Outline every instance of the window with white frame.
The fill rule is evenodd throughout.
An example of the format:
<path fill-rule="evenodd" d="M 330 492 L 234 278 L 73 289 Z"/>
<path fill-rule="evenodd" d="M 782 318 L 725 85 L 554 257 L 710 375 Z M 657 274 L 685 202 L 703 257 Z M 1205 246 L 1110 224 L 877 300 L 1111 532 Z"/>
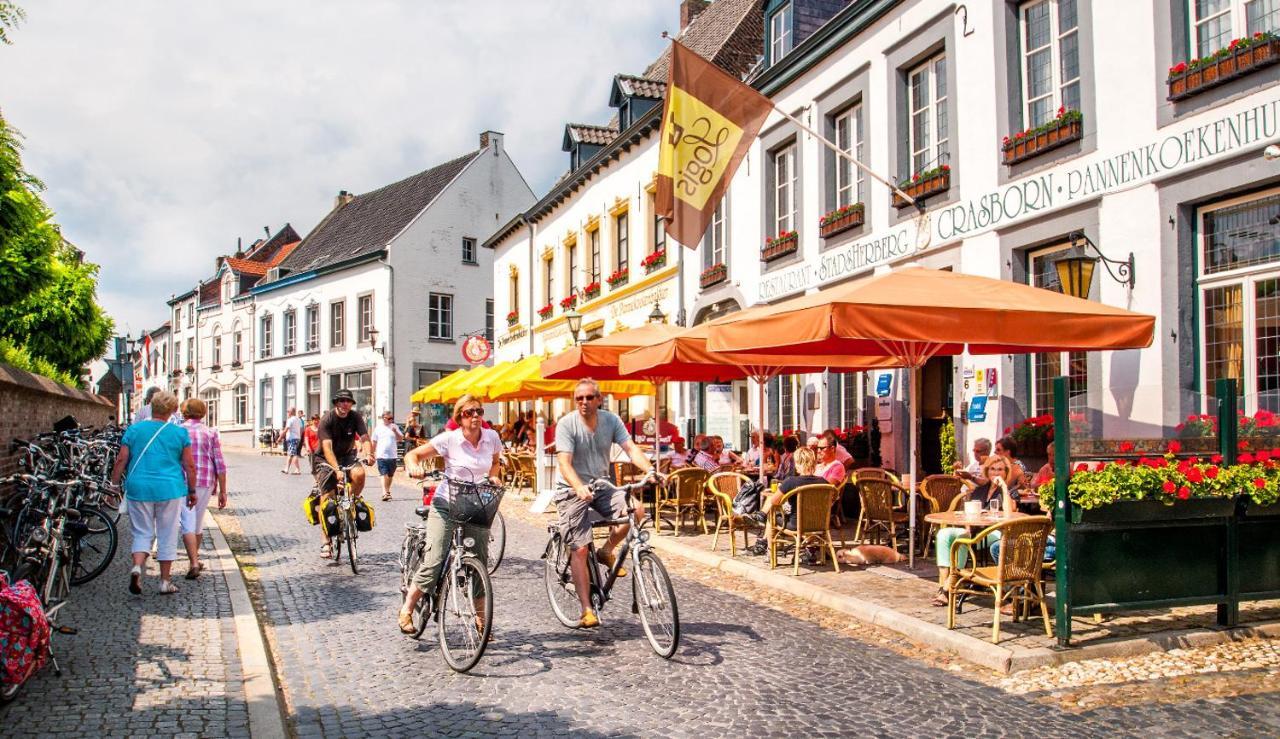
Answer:
<path fill-rule="evenodd" d="M 770 56 L 769 61 L 770 65 L 776 63 L 792 49 L 792 4 L 788 2 L 779 8 L 770 16 L 769 23 Z"/>
<path fill-rule="evenodd" d="M 305 351 L 316 351 L 319 347 L 319 335 L 320 331 L 319 322 L 319 305 L 312 304 L 306 307 L 306 318 Z"/>
<path fill-rule="evenodd" d="M 296 352 L 296 311 L 292 308 L 283 313 L 282 325 L 283 339 L 283 348 L 282 352 L 285 356 Z"/>
<path fill-rule="evenodd" d="M 453 340 L 453 319 L 452 296 L 447 294 L 430 293 L 428 303 L 428 338 L 434 340 Z"/>
<path fill-rule="evenodd" d="M 597 227 L 587 232 L 589 248 L 588 268 L 590 275 L 589 283 L 598 283 L 601 279 L 601 255 L 600 232 Z"/>
<path fill-rule="evenodd" d="M 652 218 L 651 223 L 652 232 L 651 235 L 649 253 L 665 251 L 667 243 L 666 220 L 658 212 L 656 199 L 656 195 L 650 196 L 649 201 Z"/>
<path fill-rule="evenodd" d="M 833 122 L 835 142 L 840 149 L 860 161 L 864 161 L 864 124 L 862 103 L 858 103 L 848 108 L 834 117 Z M 832 152 L 835 159 L 835 207 L 840 208 L 865 201 L 865 174 L 849 160 Z"/>
<path fill-rule="evenodd" d="M 211 343 L 211 367 L 220 367 L 221 362 L 222 337 L 219 329 L 215 328 L 216 333 L 213 335 Z"/>
<path fill-rule="evenodd" d="M 937 167 L 949 161 L 946 56 L 941 54 L 927 60 L 910 71 L 908 78 L 908 89 L 910 116 L 908 129 L 912 174 Z"/>
<path fill-rule="evenodd" d="M 195 312 L 195 303 L 193 302 L 189 303 L 187 307 L 187 328 L 194 328 Z"/>
<path fill-rule="evenodd" d="M 289 409 L 296 409 L 297 383 L 297 376 L 288 374 L 283 377 L 282 383 L 283 397 L 283 408 L 286 409 L 286 414 Z"/>
<path fill-rule="evenodd" d="M 727 196 L 721 199 L 713 212 L 704 241 L 703 256 L 703 268 L 707 269 L 714 265 L 726 263 L 727 253 Z"/>
<path fill-rule="evenodd" d="M 566 262 L 565 266 L 566 270 L 566 296 L 574 295 L 578 289 L 577 280 L 578 263 L 577 254 L 577 242 L 575 240 L 566 245 L 565 250 Z"/>
<path fill-rule="evenodd" d="M 331 348 L 342 348 L 345 344 L 345 301 L 337 301 L 330 304 L 330 344 Z"/>
<path fill-rule="evenodd" d="M 1088 375 L 1088 355 L 1083 352 L 1050 352 L 1031 355 L 1031 416 L 1053 413 L 1053 378 L 1065 375 L 1068 379 L 1069 408 L 1071 412 L 1082 413 L 1087 409 Z M 1053 291 L 1060 291 L 1060 284 L 1055 263 L 1070 247 L 1070 242 L 1043 247 L 1030 253 L 1031 282 L 1034 286 Z"/>
<path fill-rule="evenodd" d="M 834 428 L 847 428 L 859 425 L 861 417 L 860 408 L 861 379 L 863 373 L 848 373 L 830 372 L 828 382 L 828 392 L 829 406 L 827 410 L 827 425 Z"/>
<path fill-rule="evenodd" d="M 616 215 L 614 219 L 615 233 L 615 248 L 614 252 L 615 260 L 614 264 L 615 270 L 626 270 L 629 266 L 629 222 L 628 213 L 624 211 Z"/>
<path fill-rule="evenodd" d="M 374 309 L 373 296 L 369 294 L 358 296 L 358 341 L 363 344 L 372 342 L 371 331 L 374 326 Z"/>
<path fill-rule="evenodd" d="M 1189 34 L 1192 47 L 1191 57 L 1202 58 L 1229 46 L 1232 39 L 1280 30 L 1280 0 L 1186 0 L 1188 4 Z"/>
<path fill-rule="evenodd" d="M 1261 410 L 1280 412 L 1280 224 L 1280 189 L 1208 205 L 1198 211 L 1201 264 L 1199 283 L 1201 311 L 1200 342 L 1202 391 L 1206 397 L 1213 396 L 1217 378 L 1235 378 L 1244 401 L 1241 407 L 1249 415 Z"/>
<path fill-rule="evenodd" d="M 553 258 L 548 258 L 543 261 L 544 273 L 544 290 L 545 304 L 552 304 L 556 299 L 555 291 L 554 268 L 554 262 Z"/>
<path fill-rule="evenodd" d="M 241 383 L 234 386 L 233 391 L 234 420 L 235 424 L 240 425 L 247 424 L 248 420 L 247 393 L 247 386 Z"/>
<path fill-rule="evenodd" d="M 187 340 L 187 359 L 186 366 L 190 368 L 194 368 L 196 364 L 196 346 L 194 337 L 189 337 Z"/>
<path fill-rule="evenodd" d="M 494 314 L 495 308 L 493 299 L 486 299 L 485 304 L 485 338 L 492 345 L 494 338 Z"/>
<path fill-rule="evenodd" d="M 239 365 L 242 363 L 243 341 L 243 332 L 238 328 L 233 331 L 232 361 L 233 365 Z"/>
<path fill-rule="evenodd" d="M 516 314 L 518 321 L 519 311 L 519 276 L 517 272 L 512 272 L 509 277 L 509 312 Z"/>
<path fill-rule="evenodd" d="M 272 356 L 273 338 L 273 318 L 269 313 L 261 318 L 261 338 L 260 357 L 267 358 Z"/>
<path fill-rule="evenodd" d="M 463 237 L 462 242 L 462 259 L 463 263 L 473 265 L 478 263 L 476 249 L 477 243 L 475 238 L 469 237 Z"/>
<path fill-rule="evenodd" d="M 260 401 L 258 417 L 261 419 L 261 428 L 275 428 L 273 407 L 274 401 L 273 382 L 271 378 L 265 378 L 261 381 L 260 390 Z"/>
<path fill-rule="evenodd" d="M 1022 46 L 1022 90 L 1024 126 L 1028 128 L 1040 126 L 1055 118 L 1059 109 L 1080 110 L 1080 75 L 1077 0 L 1036 0 L 1020 6 Z"/>
<path fill-rule="evenodd" d="M 773 195 L 772 199 L 773 211 L 773 236 L 795 230 L 797 205 L 796 181 L 797 175 L 797 145 L 793 142 L 773 152 L 771 156 Z"/>
<path fill-rule="evenodd" d="M 211 388 L 201 392 L 201 399 L 206 403 L 206 414 L 204 420 L 206 424 L 212 427 L 216 427 L 218 423 L 218 410 L 220 394 L 219 390 L 215 388 Z"/>

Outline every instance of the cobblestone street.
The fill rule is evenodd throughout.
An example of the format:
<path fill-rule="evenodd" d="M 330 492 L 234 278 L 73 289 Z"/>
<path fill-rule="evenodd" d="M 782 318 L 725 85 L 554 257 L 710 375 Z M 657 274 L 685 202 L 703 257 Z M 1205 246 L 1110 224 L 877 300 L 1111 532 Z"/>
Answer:
<path fill-rule="evenodd" d="M 412 488 L 399 485 L 392 503 L 377 503 L 377 529 L 360 539 L 362 570 L 357 577 L 318 558 L 319 537 L 303 520 L 299 506 L 309 479 L 279 475 L 279 460 L 231 454 L 234 519 L 244 536 L 228 535 L 245 546 L 251 587 L 261 608 L 283 680 L 292 731 L 301 736 L 521 734 L 720 736 L 876 734 L 1044 734 L 1267 735 L 1280 732 L 1280 711 L 1274 694 L 1107 707 L 1070 713 L 989 679 L 969 679 L 965 669 L 944 670 L 867 641 L 682 577 L 676 579 L 684 636 L 676 658 L 666 663 L 652 654 L 626 604 L 615 602 L 604 613 L 605 626 L 593 634 L 561 629 L 546 604 L 539 557 L 546 533 L 509 514 L 507 556 L 496 575 L 495 641 L 471 675 L 456 675 L 443 665 L 430 633 L 419 643 L 398 634 L 393 617 L 399 601 L 396 557 L 404 522 L 411 519 L 416 496 Z"/>

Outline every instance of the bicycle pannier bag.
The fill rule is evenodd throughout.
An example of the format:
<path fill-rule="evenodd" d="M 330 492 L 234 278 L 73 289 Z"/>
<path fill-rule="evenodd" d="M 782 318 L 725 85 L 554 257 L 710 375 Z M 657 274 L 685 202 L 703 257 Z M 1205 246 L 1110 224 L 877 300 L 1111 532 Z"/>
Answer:
<path fill-rule="evenodd" d="M 375 518 L 373 506 L 361 498 L 354 501 L 356 529 L 360 532 L 366 532 L 371 531 L 374 526 Z"/>
<path fill-rule="evenodd" d="M 46 663 L 51 629 L 33 585 L 24 580 L 11 585 L 4 573 L 0 571 L 0 684 L 14 685 L 22 683 Z"/>
<path fill-rule="evenodd" d="M 338 507 L 336 501 L 330 500 L 324 506 L 321 521 L 326 536 L 335 536 L 340 530 Z"/>
<path fill-rule="evenodd" d="M 316 525 L 320 523 L 320 517 L 318 508 L 320 499 L 318 494 L 312 493 L 305 498 L 302 505 L 307 521 L 312 525 Z"/>

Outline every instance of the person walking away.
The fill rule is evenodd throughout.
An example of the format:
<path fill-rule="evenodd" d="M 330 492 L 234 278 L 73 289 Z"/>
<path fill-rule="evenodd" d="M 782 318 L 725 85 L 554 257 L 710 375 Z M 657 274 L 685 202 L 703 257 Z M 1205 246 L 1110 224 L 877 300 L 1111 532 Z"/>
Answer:
<path fill-rule="evenodd" d="M 320 417 L 318 414 L 313 414 L 310 418 L 307 425 L 303 430 L 303 448 L 313 469 L 315 465 L 315 456 L 319 448 L 318 429 Z"/>
<path fill-rule="evenodd" d="M 206 403 L 199 398 L 190 398 L 182 403 L 181 412 L 184 419 L 182 426 L 189 433 L 196 478 L 196 502 L 194 507 L 183 508 L 180 515 L 182 536 L 188 559 L 188 570 L 185 577 L 190 580 L 196 580 L 204 569 L 199 557 L 205 514 L 213 491 L 216 486 L 218 509 L 224 509 L 227 503 L 226 464 L 222 453 L 219 434 L 203 422 L 207 412 Z"/>
<path fill-rule="evenodd" d="M 286 460 L 282 473 L 287 474 L 292 470 L 292 474 L 301 474 L 301 446 L 304 423 L 302 414 L 293 408 L 289 408 L 284 426 L 282 430 Z"/>
<path fill-rule="evenodd" d="M 405 457 L 406 470 L 411 477 L 422 478 L 426 474 L 425 462 L 437 456 L 443 458 L 445 478 L 439 484 L 432 500 L 433 514 L 426 519 L 426 552 L 412 581 L 398 615 L 398 625 L 403 633 L 413 633 L 411 614 L 424 593 L 433 592 L 443 566 L 446 553 L 456 527 L 461 526 L 465 537 L 473 542 L 469 551 L 487 565 L 488 527 L 455 521 L 450 515 L 450 502 L 455 492 L 451 490 L 448 478 L 498 484 L 502 443 L 497 432 L 483 425 L 484 408 L 479 400 L 470 395 L 463 395 L 455 404 L 451 418 L 459 428 L 444 431 L 427 443 L 412 450 Z M 483 629 L 484 600 L 476 600 L 476 628 Z"/>
<path fill-rule="evenodd" d="M 313 470 L 320 493 L 319 510 L 324 511 L 338 485 L 350 474 L 351 492 L 354 499 L 360 497 L 365 483 L 365 473 L 363 467 L 355 466 L 347 472 L 341 469 L 355 464 L 358 459 L 367 465 L 372 464 L 372 451 L 367 426 L 362 416 L 353 410 L 355 402 L 353 394 L 346 387 L 336 391 L 331 400 L 334 408 L 324 414 L 318 425 L 317 434 L 320 443 L 319 452 L 315 458 L 317 462 L 326 462 L 333 470 L 320 470 L 317 465 Z M 332 556 L 329 539 L 324 527 L 320 525 L 322 540 L 321 557 L 327 559 Z"/>
<path fill-rule="evenodd" d="M 644 508 L 637 500 L 633 509 L 625 492 L 618 490 L 595 491 L 590 484 L 598 479 L 608 479 L 610 452 L 614 444 L 620 446 L 639 469 L 650 476 L 653 471 L 651 463 L 627 433 L 624 422 L 616 415 L 599 409 L 604 399 L 597 383 L 589 378 L 577 382 L 573 396 L 577 410 L 562 417 L 557 425 L 556 440 L 558 482 L 567 487 L 558 494 L 555 500 L 561 533 L 570 551 L 570 570 L 582 610 L 578 628 L 594 628 L 600 623 L 590 601 L 587 549 L 592 539 L 589 511 L 594 510 L 608 519 L 621 518 L 631 509 L 637 523 L 643 522 Z M 598 561 L 611 568 L 615 560 L 614 549 L 628 533 L 629 524 L 612 527 L 609 538 L 597 552 Z"/>
<path fill-rule="evenodd" d="M 381 422 L 373 431 L 371 436 L 375 449 L 375 453 L 378 472 L 381 478 L 383 492 L 382 501 L 390 501 L 392 497 L 391 488 L 398 461 L 398 443 L 405 436 L 394 422 L 394 417 L 391 411 L 385 411 L 381 417 Z"/>
<path fill-rule="evenodd" d="M 135 422 L 152 419 L 152 412 L 150 404 L 156 394 L 161 391 L 159 387 L 152 386 L 147 389 L 144 395 L 143 400 L 133 418 L 133 422 Z"/>
<path fill-rule="evenodd" d="M 128 501 L 133 566 L 130 572 L 129 592 L 140 595 L 143 571 L 154 540 L 156 545 L 161 579 L 158 593 L 171 595 L 179 590 L 172 582 L 171 569 L 175 558 L 182 506 L 194 507 L 197 499 L 196 476 L 189 432 L 182 425 L 169 423 L 169 418 L 178 409 L 178 398 L 171 393 L 160 391 L 153 396 L 150 407 L 151 418 L 130 425 L 121 439 L 121 445 L 111 477 L 112 484 L 118 486 L 127 469 L 125 494 Z"/>

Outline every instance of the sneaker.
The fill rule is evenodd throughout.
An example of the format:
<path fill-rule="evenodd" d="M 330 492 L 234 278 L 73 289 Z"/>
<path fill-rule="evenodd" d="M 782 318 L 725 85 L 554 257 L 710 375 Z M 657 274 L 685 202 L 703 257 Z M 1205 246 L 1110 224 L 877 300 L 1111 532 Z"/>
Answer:
<path fill-rule="evenodd" d="M 130 576 L 130 580 L 128 588 L 130 593 L 137 595 L 141 594 L 142 567 L 136 565 L 131 569 Z"/>

